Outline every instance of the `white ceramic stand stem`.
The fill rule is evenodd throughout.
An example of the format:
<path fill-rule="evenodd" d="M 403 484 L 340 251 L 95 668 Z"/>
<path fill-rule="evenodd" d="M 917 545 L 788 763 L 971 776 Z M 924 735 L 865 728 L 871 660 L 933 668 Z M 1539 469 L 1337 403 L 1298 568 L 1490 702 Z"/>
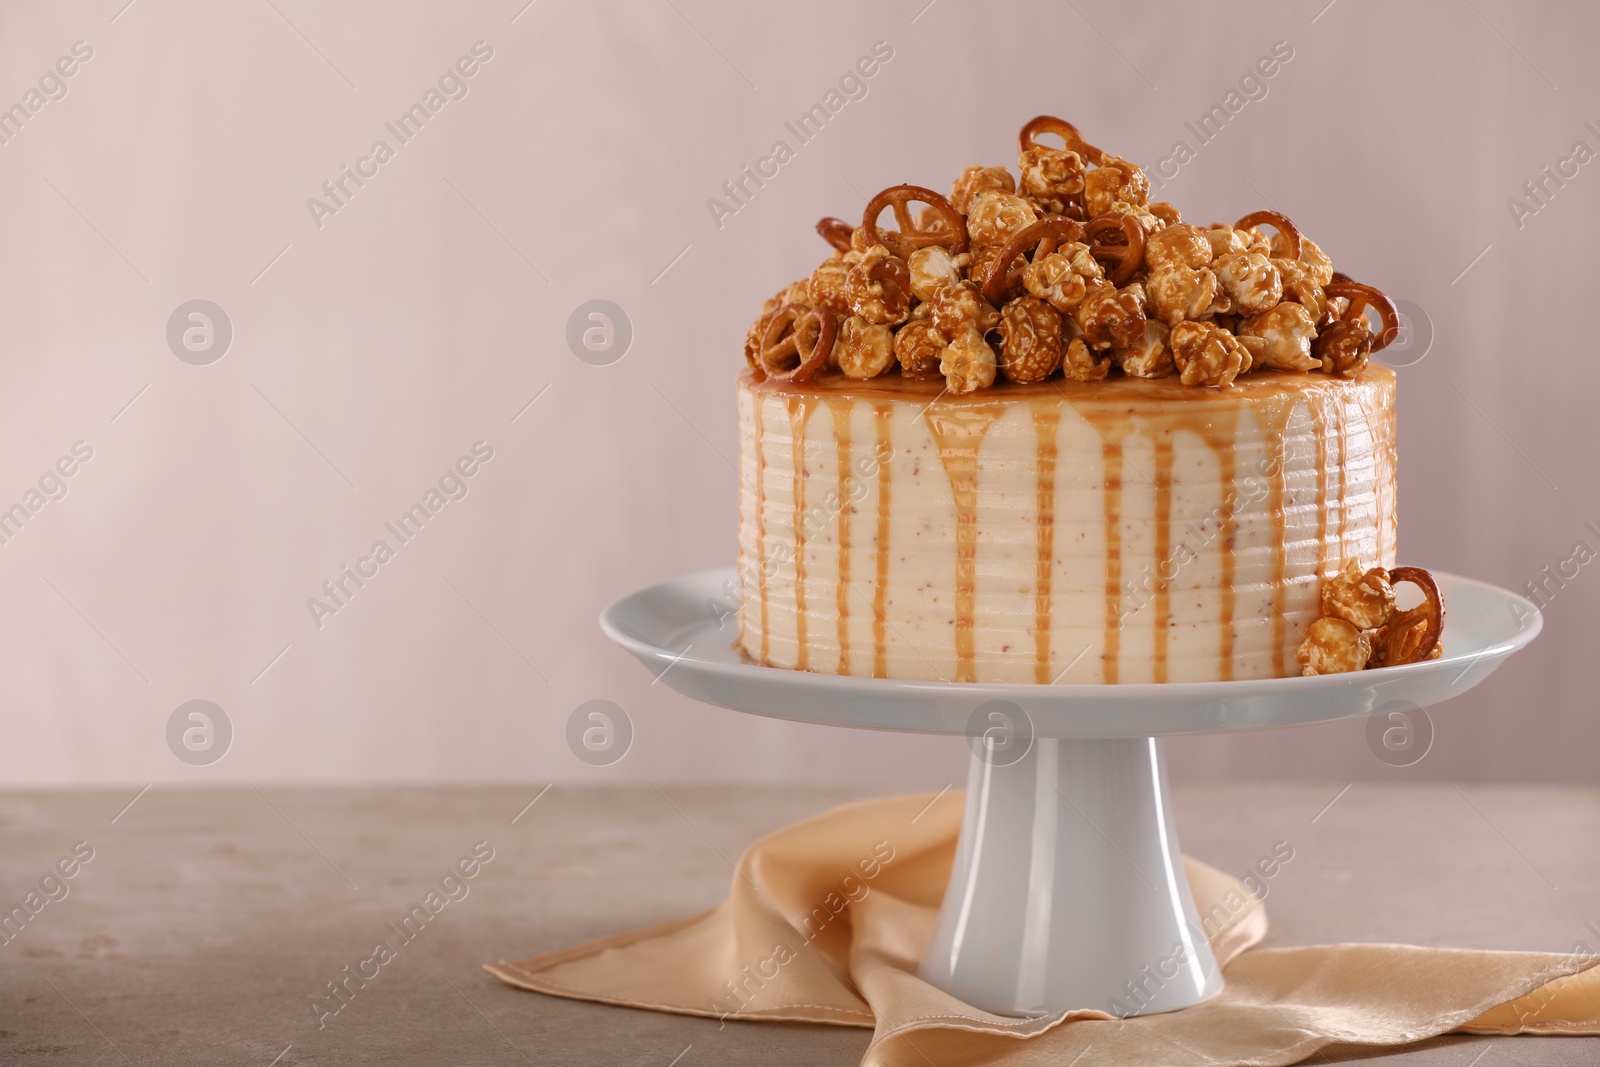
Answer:
<path fill-rule="evenodd" d="M 1223 980 L 1196 914 L 1173 826 L 1161 745 L 1158 738 L 1081 740 L 1040 738 L 1019 761 L 1003 767 L 976 751 L 971 757 L 965 813 L 954 864 L 935 932 L 919 971 L 924 980 L 977 1007 L 1002 1015 L 1043 1015 L 1073 1008 L 1094 1008 L 1120 1015 L 1170 1011 L 1197 1003 L 1221 991 Z"/>

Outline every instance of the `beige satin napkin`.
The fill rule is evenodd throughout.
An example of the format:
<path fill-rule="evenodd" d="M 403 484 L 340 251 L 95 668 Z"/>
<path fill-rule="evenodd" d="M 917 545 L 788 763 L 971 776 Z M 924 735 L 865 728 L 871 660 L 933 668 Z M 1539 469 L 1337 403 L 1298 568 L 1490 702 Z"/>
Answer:
<path fill-rule="evenodd" d="M 862 1063 L 871 1067 L 919 1067 L 963 1064 L 1214 1067 L 1294 1064 L 1330 1044 L 1396 1046 L 1452 1031 L 1495 1034 L 1600 1034 L 1600 956 L 1434 949 L 1388 944 L 1323 945 L 1247 951 L 1267 933 L 1265 910 L 1241 883 L 1187 857 L 1186 869 L 1200 914 L 1232 916 L 1210 940 L 1227 978 L 1224 992 L 1205 1003 L 1173 1013 L 1118 1019 L 1094 1009 L 1032 1019 L 994 1017 L 921 982 L 915 972 L 942 898 L 960 827 L 962 796 L 953 791 L 932 804 L 926 795 L 849 804 L 776 832 L 753 844 L 740 860 L 729 900 L 703 914 L 520 961 L 488 964 L 485 969 L 513 986 L 554 995 L 663 1011 L 734 1019 L 818 1022 L 876 1029 Z"/>

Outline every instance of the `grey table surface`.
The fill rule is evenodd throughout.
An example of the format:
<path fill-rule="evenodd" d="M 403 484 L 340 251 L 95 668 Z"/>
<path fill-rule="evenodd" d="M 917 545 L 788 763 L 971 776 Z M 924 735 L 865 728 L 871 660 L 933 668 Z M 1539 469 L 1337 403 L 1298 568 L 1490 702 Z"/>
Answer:
<path fill-rule="evenodd" d="M 483 961 L 522 957 L 707 908 L 726 895 L 730 860 L 760 834 L 863 794 L 839 789 L 727 787 L 576 788 L 556 785 L 528 807 L 540 788 L 149 790 L 128 807 L 135 791 L 0 792 L 0 910 L 9 911 L 80 841 L 94 854 L 0 950 L 0 1064 L 638 1064 L 854 1064 L 869 1039 L 863 1030 L 688 1018 L 550 998 L 504 987 L 479 969 Z M 1569 952 L 1579 940 L 1600 948 L 1600 790 L 1325 783 L 1179 789 L 1175 803 L 1186 853 L 1240 874 L 1282 840 L 1295 854 L 1267 886 L 1272 945 L 1367 941 Z M 1598 1039 L 1447 1037 L 1402 1050 L 1329 1049 L 1321 1061 L 1374 1059 L 1388 1065 L 1594 1064 L 1600 1060 Z M 337 1015 L 320 1019 L 312 1004 L 390 934 L 388 926 L 482 840 L 494 857 Z"/>

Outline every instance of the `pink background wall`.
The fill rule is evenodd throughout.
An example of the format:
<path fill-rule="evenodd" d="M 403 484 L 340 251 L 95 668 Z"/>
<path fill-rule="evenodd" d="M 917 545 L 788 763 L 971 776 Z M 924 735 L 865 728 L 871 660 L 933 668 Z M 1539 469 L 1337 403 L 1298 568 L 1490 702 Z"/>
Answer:
<path fill-rule="evenodd" d="M 94 453 L 0 550 L 0 779 L 8 783 L 287 780 L 867 780 L 938 787 L 962 772 L 962 745 L 757 721 L 678 698 L 606 643 L 593 622 L 603 604 L 646 583 L 734 559 L 734 376 L 744 329 L 761 298 L 811 267 L 825 249 L 809 228 L 820 214 L 856 215 L 875 190 L 903 180 L 943 187 L 969 162 L 1014 164 L 1015 128 L 1040 111 L 1073 118 L 1093 141 L 1152 167 L 1182 138 L 1196 151 L 1161 190 L 1192 218 L 1231 218 L 1266 204 L 1289 213 L 1344 269 L 1424 308 L 1435 333 L 1427 358 L 1401 371 L 1402 559 L 1519 588 L 1584 543 L 1600 550 L 1600 479 L 1587 435 L 1596 394 L 1594 257 L 1600 166 L 1586 166 L 1520 221 L 1506 203 L 1581 140 L 1599 150 L 1594 10 L 1478 3 L 966 4 L 954 0 L 762 6 L 697 0 L 435 4 L 102 0 L 0 6 L 0 107 L 44 83 L 43 104 L 0 149 L 0 508 L 19 500 L 80 440 Z M 1403 772 L 1374 759 L 1359 724 L 1174 744 L 1175 776 L 1600 780 L 1594 641 L 1600 567 L 1584 567 L 1551 601 L 1545 636 L 1487 684 L 1436 713 L 1433 751 Z M 493 452 L 435 518 L 319 629 L 305 603 L 480 441 Z M 620 763 L 590 769 L 567 750 L 567 716 L 594 697 L 626 708 L 637 738 Z M 225 760 L 198 768 L 176 760 L 165 739 L 173 708 L 199 697 L 223 707 L 236 735 Z M 595 297 L 625 308 L 635 339 L 619 363 L 591 367 L 567 349 L 568 314 Z M 233 324 L 231 347 L 209 366 L 181 362 L 166 343 L 168 316 L 194 298 L 215 302 Z M 784 130 L 882 40 L 894 55 L 807 145 Z M 1206 145 L 1187 129 L 1279 43 L 1294 55 Z M 782 137 L 796 157 L 719 227 L 706 201 Z M 403 145 L 384 129 L 479 43 L 480 59 L 422 131 Z M 371 175 L 332 213 L 315 220 L 306 203 L 347 164 Z M 93 54 L 58 83 L 48 72 L 81 40 Z M 382 137 L 394 158 L 361 164 Z"/>

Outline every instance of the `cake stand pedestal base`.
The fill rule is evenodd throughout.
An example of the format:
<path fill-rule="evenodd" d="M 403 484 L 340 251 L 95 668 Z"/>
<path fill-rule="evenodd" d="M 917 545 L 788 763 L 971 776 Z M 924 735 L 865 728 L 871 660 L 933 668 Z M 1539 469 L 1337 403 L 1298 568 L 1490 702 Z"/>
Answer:
<path fill-rule="evenodd" d="M 1000 1015 L 1046 1015 L 1068 1006 L 1100 1009 L 1119 1016 L 1169 1011 L 1195 1004 L 1220 992 L 1224 982 L 1193 904 L 1174 830 L 1160 739 L 1038 739 L 1014 762 L 990 738 L 974 738 L 960 842 L 937 926 L 919 972 L 921 978 L 974 1006 Z"/>

